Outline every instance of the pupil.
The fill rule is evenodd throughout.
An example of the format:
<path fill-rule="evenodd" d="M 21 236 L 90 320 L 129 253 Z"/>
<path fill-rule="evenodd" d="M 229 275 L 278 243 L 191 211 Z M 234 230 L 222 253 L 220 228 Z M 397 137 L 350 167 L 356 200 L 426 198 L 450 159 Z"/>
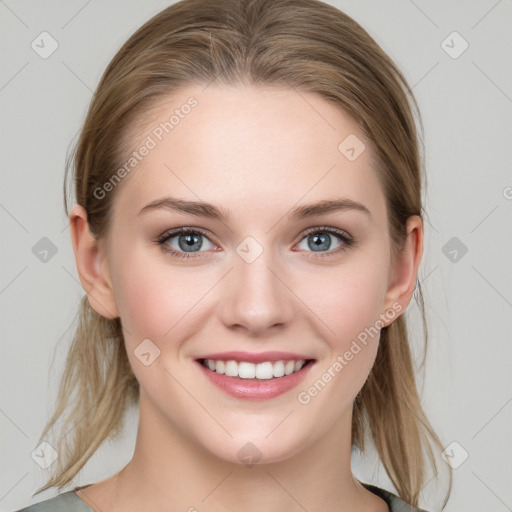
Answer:
<path fill-rule="evenodd" d="M 318 249 L 323 249 L 327 250 L 329 249 L 331 244 L 330 240 L 330 236 L 327 234 L 316 234 L 310 237 L 314 240 L 312 246 L 310 243 L 310 248 L 316 251 Z"/>
<path fill-rule="evenodd" d="M 201 243 L 199 239 L 199 235 L 195 235 L 189 234 L 188 235 L 184 235 L 180 236 L 179 241 L 180 249 L 185 250 L 192 248 L 193 248 L 194 244 L 198 244 L 197 248 L 195 249 L 200 249 L 202 244 Z M 182 243 L 183 239 L 186 240 L 184 244 Z"/>

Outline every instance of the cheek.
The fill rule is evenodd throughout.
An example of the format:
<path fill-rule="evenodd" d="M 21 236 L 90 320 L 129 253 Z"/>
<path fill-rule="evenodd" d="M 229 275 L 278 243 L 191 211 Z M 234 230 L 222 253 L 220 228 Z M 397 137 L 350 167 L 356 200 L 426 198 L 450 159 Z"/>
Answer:
<path fill-rule="evenodd" d="M 341 265 L 328 271 L 324 269 L 312 278 L 307 280 L 308 286 L 301 285 L 301 290 L 298 294 L 311 311 L 315 313 L 318 319 L 322 321 L 326 338 L 333 349 L 343 349 L 346 344 L 366 329 L 374 326 L 382 311 L 387 285 L 388 268 L 386 262 L 386 258 L 367 258 L 359 256 L 345 265 Z"/>
<path fill-rule="evenodd" d="M 149 337 L 157 346 L 163 345 L 165 339 L 180 339 L 180 333 L 184 335 L 187 325 L 194 324 L 194 319 L 201 311 L 200 302 L 215 283 L 216 279 L 212 272 L 201 271 L 200 267 L 181 268 L 177 265 L 166 264 L 165 256 L 157 253 L 158 249 L 152 247 L 151 251 L 143 247 L 138 251 L 134 251 L 130 254 L 125 254 L 120 258 L 112 277 L 116 300 L 127 340 L 131 344 L 136 344 Z"/>
<path fill-rule="evenodd" d="M 337 298 L 326 309 L 325 322 L 333 332 L 324 330 L 325 334 L 323 340 L 326 349 L 325 356 L 318 363 L 316 371 L 297 390 L 297 399 L 305 414 L 323 418 L 322 429 L 327 430 L 339 420 L 352 408 L 353 402 L 363 386 L 373 366 L 379 345 L 380 329 L 376 322 L 379 317 L 379 306 L 381 302 L 380 288 L 372 288 L 373 281 L 369 281 L 367 286 L 362 286 L 365 282 L 358 281 L 358 286 L 353 288 L 346 282 L 345 290 L 330 296 Z"/>
<path fill-rule="evenodd" d="M 387 288 L 388 260 L 380 246 L 379 250 L 363 252 L 328 272 L 324 270 L 317 273 L 308 286 L 303 286 L 298 293 L 319 320 L 326 356 L 320 363 L 318 371 L 302 390 L 307 394 L 300 403 L 306 403 L 314 397 L 317 409 L 330 408 L 333 420 L 344 409 L 349 406 L 365 382 L 374 363 L 379 343 L 381 325 L 380 321 L 385 294 Z"/>
<path fill-rule="evenodd" d="M 177 304 L 172 297 L 171 289 L 167 291 L 162 279 L 156 281 L 151 272 L 146 268 L 141 269 L 135 266 L 126 274 L 120 273 L 117 291 L 119 311 L 126 334 L 134 342 L 140 338 L 159 339 L 163 333 L 172 327 L 175 318 L 179 313 L 179 309 L 174 311 L 169 307 L 171 303 Z"/>

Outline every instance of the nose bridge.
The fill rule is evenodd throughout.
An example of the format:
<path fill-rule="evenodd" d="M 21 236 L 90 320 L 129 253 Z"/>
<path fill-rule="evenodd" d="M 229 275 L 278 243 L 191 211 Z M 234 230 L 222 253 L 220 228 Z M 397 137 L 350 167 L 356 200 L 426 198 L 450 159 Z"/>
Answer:
<path fill-rule="evenodd" d="M 230 273 L 228 291 L 222 310 L 223 321 L 228 326 L 242 326 L 254 334 L 260 333 L 266 329 L 278 325 L 282 326 L 290 322 L 293 314 L 292 295 L 278 276 L 282 273 L 278 267 L 271 248 L 265 248 L 252 237 L 247 237 L 237 248 L 233 258 L 233 269 Z"/>

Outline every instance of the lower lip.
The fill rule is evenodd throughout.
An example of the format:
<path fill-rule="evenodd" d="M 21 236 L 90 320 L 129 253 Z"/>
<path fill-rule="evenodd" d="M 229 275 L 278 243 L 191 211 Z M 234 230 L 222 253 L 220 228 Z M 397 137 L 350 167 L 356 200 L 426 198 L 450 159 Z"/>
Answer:
<path fill-rule="evenodd" d="M 302 381 L 313 365 L 314 361 L 310 362 L 299 371 L 286 376 L 276 378 L 260 380 L 247 379 L 243 379 L 236 377 L 231 377 L 212 371 L 207 368 L 200 362 L 196 361 L 204 375 L 214 384 L 226 393 L 234 397 L 249 400 L 264 400 L 274 398 L 292 389 Z"/>

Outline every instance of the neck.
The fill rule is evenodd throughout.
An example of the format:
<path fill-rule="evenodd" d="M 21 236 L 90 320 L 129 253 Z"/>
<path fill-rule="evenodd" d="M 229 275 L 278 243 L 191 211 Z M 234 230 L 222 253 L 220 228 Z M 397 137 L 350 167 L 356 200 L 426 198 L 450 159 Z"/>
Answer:
<path fill-rule="evenodd" d="M 140 417 L 134 454 L 129 464 L 115 476 L 114 488 L 110 494 L 112 502 L 106 509 L 127 511 L 138 510 L 166 511 L 170 509 L 190 511 L 208 510 L 212 512 L 232 510 L 242 510 L 246 512 L 267 511 L 314 512 L 318 511 L 385 510 L 377 497 L 365 489 L 353 477 L 350 464 L 351 446 L 351 413 L 341 417 L 339 421 L 315 443 L 307 447 L 284 461 L 265 464 L 244 465 L 222 460 L 213 455 L 184 435 L 162 415 L 145 394 L 141 393 L 139 413 Z"/>

